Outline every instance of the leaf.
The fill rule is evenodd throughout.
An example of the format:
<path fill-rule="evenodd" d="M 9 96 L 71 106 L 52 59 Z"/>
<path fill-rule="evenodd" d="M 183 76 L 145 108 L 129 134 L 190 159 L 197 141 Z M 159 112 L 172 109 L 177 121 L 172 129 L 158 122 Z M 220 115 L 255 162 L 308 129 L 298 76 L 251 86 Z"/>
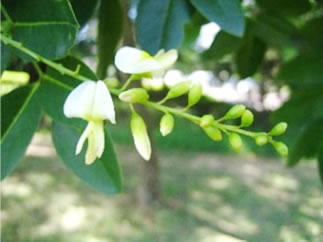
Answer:
<path fill-rule="evenodd" d="M 122 35 L 123 15 L 123 10 L 119 0 L 101 0 L 98 17 L 98 26 L 97 49 L 98 59 L 97 74 L 100 79 L 104 79 L 107 74 L 108 65 L 112 63 L 114 58 L 116 48 L 119 42 Z"/>
<path fill-rule="evenodd" d="M 237 65 L 237 70 L 239 74 L 242 79 L 253 75 L 258 69 L 263 60 L 266 49 L 266 46 L 262 41 L 255 37 L 251 36 L 251 37 L 246 39 L 237 52 L 235 57 L 236 67 Z"/>
<path fill-rule="evenodd" d="M 24 46 L 42 56 L 49 59 L 57 59 L 66 55 L 69 49 L 73 46 L 76 35 L 79 28 L 70 4 L 68 0 L 44 0 L 40 1 L 36 0 L 5 0 L 1 2 L 4 5 L 14 22 L 14 26 L 12 32 L 12 38 L 17 41 L 22 43 Z M 16 53 L 22 58 L 26 60 L 30 60 L 32 58 L 20 52 Z"/>
<path fill-rule="evenodd" d="M 307 85 L 310 85 L 323 83 L 323 53 L 316 51 L 305 53 L 297 57 L 289 62 L 285 63 L 281 66 L 277 77 L 282 80 L 284 80 L 288 83 L 294 86 L 298 86 L 303 87 Z"/>
<path fill-rule="evenodd" d="M 8 67 L 10 60 L 10 51 L 9 47 L 4 44 L 3 43 L 2 41 L 1 44 L 1 75 L 3 71 Z"/>
<path fill-rule="evenodd" d="M 297 29 L 291 22 L 284 18 L 271 13 L 264 13 L 259 15 L 254 19 L 250 21 L 251 30 L 254 35 L 269 45 L 272 45 L 276 47 L 293 47 L 298 45 L 299 39 L 299 34 Z"/>
<path fill-rule="evenodd" d="M 79 26 L 84 26 L 89 20 L 93 14 L 94 11 L 98 3 L 98 0 L 90 0 L 92 1 L 86 0 L 70 0 L 71 4 L 78 22 L 81 25 Z"/>
<path fill-rule="evenodd" d="M 61 74 L 52 68 L 48 67 L 45 75 L 50 77 L 42 79 L 41 86 L 39 92 L 39 97 L 42 106 L 45 112 L 55 120 L 61 122 L 66 123 L 70 123 L 70 119 L 66 118 L 63 112 L 63 106 L 66 99 L 71 90 L 81 83 L 81 81 L 66 75 Z M 89 80 L 97 80 L 97 78 L 93 72 L 84 64 L 80 61 L 75 58 L 69 56 L 60 61 L 62 65 L 72 70 L 76 69 L 78 64 L 80 67 L 80 74 L 89 78 Z M 72 119 L 77 124 L 81 119 Z"/>
<path fill-rule="evenodd" d="M 288 161 L 288 166 L 293 166 L 297 164 L 302 158 L 310 158 L 315 156 L 319 151 L 320 143 L 322 143 L 323 145 L 323 119 L 318 119 L 310 123 L 301 131 L 299 135 L 297 135 L 295 144 L 293 145 L 289 154 Z"/>
<path fill-rule="evenodd" d="M 283 0 L 285 1 L 277 0 L 269 0 L 271 1 L 265 0 L 256 0 L 257 4 L 263 8 L 280 14 L 284 16 L 288 15 L 289 16 L 298 15 L 306 13 L 306 12 L 311 10 L 311 6 L 310 1 L 306 0 Z"/>
<path fill-rule="evenodd" d="M 137 9 L 138 13 L 136 20 L 136 34 L 137 40 L 141 47 L 151 54 L 155 54 L 160 49 L 168 50 L 173 48 L 177 48 L 182 41 L 184 36 L 184 23 L 190 20 L 191 10 L 190 5 L 184 0 L 161 0 L 157 1 L 153 0 L 141 0 Z"/>
<path fill-rule="evenodd" d="M 219 60 L 220 59 L 226 55 L 234 52 L 240 47 L 242 43 L 242 39 L 228 33 L 224 31 L 220 31 L 216 36 L 212 44 L 208 50 L 207 50 L 202 54 L 205 59 Z"/>
<path fill-rule="evenodd" d="M 245 27 L 245 22 L 240 2 L 239 0 L 211 0 L 213 1 L 207 0 L 191 0 L 191 3 L 210 21 L 215 22 L 225 31 L 239 37 L 243 36 Z"/>
<path fill-rule="evenodd" d="M 41 115 L 41 110 L 36 95 L 39 85 L 40 84 L 35 84 L 29 85 L 17 89 L 2 97 L 1 110 L 2 115 L 1 130 L 1 148 L 2 152 L 1 157 L 1 179 L 3 179 L 15 168 L 17 164 L 22 158 L 27 147 L 30 142 L 32 137 L 38 126 Z"/>
<path fill-rule="evenodd" d="M 75 148 L 79 138 L 83 130 L 79 128 L 65 125 L 54 121 L 52 133 L 54 144 L 58 154 L 69 169 L 83 181 L 92 187 L 97 191 L 107 194 L 112 194 L 120 192 L 122 188 L 120 169 L 111 141 L 107 133 L 105 135 L 105 149 L 101 158 L 97 160 L 91 165 L 86 165 L 84 161 L 85 153 L 85 148 L 77 157 L 75 154 Z M 82 128 L 86 128 L 84 124 Z"/>

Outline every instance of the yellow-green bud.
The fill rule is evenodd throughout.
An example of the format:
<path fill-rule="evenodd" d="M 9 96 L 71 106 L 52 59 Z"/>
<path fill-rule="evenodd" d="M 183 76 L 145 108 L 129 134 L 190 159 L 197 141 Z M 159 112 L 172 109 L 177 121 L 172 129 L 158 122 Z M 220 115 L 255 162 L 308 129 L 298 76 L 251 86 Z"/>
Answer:
<path fill-rule="evenodd" d="M 138 113 L 134 112 L 132 112 L 132 114 L 130 124 L 131 130 L 136 148 L 138 152 L 145 160 L 149 160 L 151 156 L 151 146 L 146 127 L 145 123 L 143 119 Z"/>
<path fill-rule="evenodd" d="M 160 131 L 163 136 L 165 136 L 172 132 L 174 125 L 174 119 L 172 115 L 168 113 L 162 116 L 164 117 L 161 118 L 160 125 Z"/>
<path fill-rule="evenodd" d="M 288 126 L 286 122 L 281 122 L 277 124 L 276 124 L 269 133 L 269 134 L 273 136 L 277 136 L 281 135 L 286 132 L 287 126 Z"/>
<path fill-rule="evenodd" d="M 278 153 L 282 156 L 284 157 L 288 155 L 288 147 L 282 142 L 276 141 L 275 140 L 272 144 L 275 149 L 277 152 Z"/>
<path fill-rule="evenodd" d="M 190 83 L 189 81 L 185 81 L 177 84 L 170 88 L 169 92 L 167 94 L 167 99 L 170 99 L 178 97 L 183 95 L 189 91 Z"/>
<path fill-rule="evenodd" d="M 149 99 L 149 95 L 147 91 L 145 89 L 141 88 L 134 88 L 123 92 L 119 95 L 119 99 L 125 102 L 130 103 L 139 103 L 147 101 Z"/>
<path fill-rule="evenodd" d="M 248 127 L 252 124 L 254 120 L 254 116 L 250 110 L 245 110 L 242 115 L 241 118 L 241 126 L 244 127 Z"/>
<path fill-rule="evenodd" d="M 229 110 L 225 115 L 225 119 L 230 119 L 228 120 L 239 118 L 244 112 L 246 108 L 245 106 L 241 104 L 236 104 L 238 105 L 235 105 L 231 108 Z"/>
<path fill-rule="evenodd" d="M 114 88 L 118 87 L 120 83 L 118 79 L 114 78 L 106 78 L 105 80 L 104 78 L 104 83 L 110 88 Z"/>
<path fill-rule="evenodd" d="M 242 146 L 242 141 L 240 135 L 239 135 L 236 133 L 231 133 L 227 136 L 229 137 L 229 141 L 231 145 L 235 150 L 239 150 Z"/>
<path fill-rule="evenodd" d="M 261 135 L 257 135 L 255 138 L 255 141 L 258 146 L 262 146 L 264 145 L 268 142 L 268 138 L 267 135 L 263 134 L 259 134 Z"/>
<path fill-rule="evenodd" d="M 217 128 L 213 126 L 209 126 L 205 128 L 203 128 L 203 129 L 208 136 L 213 140 L 215 141 L 219 141 L 222 140 L 222 135 L 221 131 Z"/>
<path fill-rule="evenodd" d="M 200 127 L 205 128 L 209 126 L 213 123 L 214 119 L 214 117 L 210 114 L 205 114 L 207 115 L 203 115 L 201 118 L 200 123 Z"/>
<path fill-rule="evenodd" d="M 188 94 L 188 107 L 191 107 L 197 103 L 198 103 L 202 96 L 202 87 L 200 83 L 195 83 L 191 88 Z"/>

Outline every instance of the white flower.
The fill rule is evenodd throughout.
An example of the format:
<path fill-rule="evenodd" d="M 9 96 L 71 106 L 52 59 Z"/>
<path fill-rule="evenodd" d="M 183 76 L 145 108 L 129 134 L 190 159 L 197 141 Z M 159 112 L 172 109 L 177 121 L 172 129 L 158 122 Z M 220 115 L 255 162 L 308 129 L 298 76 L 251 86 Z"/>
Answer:
<path fill-rule="evenodd" d="M 118 50 L 115 57 L 115 64 L 117 68 L 123 72 L 131 74 L 136 74 L 151 73 L 152 77 L 155 78 L 162 77 L 166 69 L 167 69 L 174 64 L 178 57 L 178 52 L 174 49 L 170 50 L 166 52 L 162 49 L 154 56 L 152 56 L 148 53 L 144 51 L 131 47 L 125 46 Z"/>
<path fill-rule="evenodd" d="M 104 149 L 104 120 L 108 120 L 112 123 L 115 123 L 115 111 L 111 95 L 106 85 L 101 81 L 85 81 L 74 89 L 68 96 L 64 104 L 64 113 L 67 118 L 81 118 L 88 121 L 88 125 L 83 132 L 76 146 L 76 155 L 80 153 L 86 139 L 88 139 L 88 145 L 85 160 L 86 165 L 92 164 L 96 158 L 100 158 L 102 156 Z"/>

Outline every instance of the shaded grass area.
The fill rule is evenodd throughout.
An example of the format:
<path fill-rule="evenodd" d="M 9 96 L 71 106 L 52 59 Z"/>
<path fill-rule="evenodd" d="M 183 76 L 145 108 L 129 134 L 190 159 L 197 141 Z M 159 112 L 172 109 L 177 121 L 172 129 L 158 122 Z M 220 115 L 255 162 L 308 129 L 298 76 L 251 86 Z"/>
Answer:
<path fill-rule="evenodd" d="M 139 190 L 142 179 L 140 170 L 141 162 L 133 148 L 122 146 L 117 149 L 124 172 L 125 193 L 109 197 L 95 193 L 65 168 L 47 145 L 37 147 L 2 184 L 2 240 L 10 242 L 26 241 L 43 242 L 89 242 L 117 241 L 144 242 L 167 241 L 192 242 L 198 241 L 207 242 L 226 242 L 230 241 L 273 242 L 280 241 L 293 242 L 308 241 L 319 242 L 323 241 L 323 198 L 322 189 L 314 167 L 309 164 L 304 164 L 291 171 L 275 160 L 259 159 L 253 156 L 235 156 L 190 152 L 174 152 L 160 151 L 162 205 L 158 207 L 145 207 L 139 201 Z"/>

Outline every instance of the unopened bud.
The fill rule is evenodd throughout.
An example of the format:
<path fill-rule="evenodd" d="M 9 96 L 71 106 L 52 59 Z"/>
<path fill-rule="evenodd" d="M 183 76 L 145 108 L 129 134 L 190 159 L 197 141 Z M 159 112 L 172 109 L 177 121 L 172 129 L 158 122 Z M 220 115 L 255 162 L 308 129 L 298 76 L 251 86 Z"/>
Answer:
<path fill-rule="evenodd" d="M 278 153 L 282 156 L 284 157 L 288 155 L 288 147 L 282 142 L 276 141 L 275 140 L 272 144 L 275 149 L 277 152 Z"/>
<path fill-rule="evenodd" d="M 268 138 L 267 135 L 263 134 L 259 134 L 261 135 L 257 135 L 255 138 L 255 141 L 258 146 L 262 146 L 264 145 L 268 142 Z"/>
<path fill-rule="evenodd" d="M 288 126 L 286 122 L 281 122 L 277 124 L 276 124 L 269 133 L 269 134 L 273 136 L 277 136 L 281 135 L 286 132 L 287 126 Z"/>
<path fill-rule="evenodd" d="M 245 110 L 242 115 L 241 118 L 241 126 L 244 127 L 248 127 L 252 124 L 254 120 L 254 116 L 250 110 Z"/>
<path fill-rule="evenodd" d="M 177 84 L 170 88 L 169 92 L 167 94 L 167 99 L 170 99 L 178 97 L 183 95 L 189 91 L 190 82 L 189 81 L 185 81 Z"/>
<path fill-rule="evenodd" d="M 139 103 L 147 101 L 149 99 L 149 95 L 147 91 L 145 89 L 141 88 L 134 88 L 123 92 L 119 95 L 119 99 L 125 102 L 130 103 Z"/>
<path fill-rule="evenodd" d="M 227 136 L 229 137 L 229 141 L 231 145 L 235 150 L 239 150 L 242 146 L 242 141 L 240 135 L 239 135 L 236 133 L 231 133 Z"/>
<path fill-rule="evenodd" d="M 200 127 L 205 128 L 209 126 L 213 123 L 214 119 L 214 117 L 210 114 L 205 114 L 207 115 L 203 115 L 201 118 L 200 123 Z"/>
<path fill-rule="evenodd" d="M 229 110 L 225 115 L 225 119 L 230 119 L 228 120 L 239 118 L 244 112 L 246 108 L 244 105 L 240 104 L 236 105 L 235 105 L 231 108 Z"/>
<path fill-rule="evenodd" d="M 165 136 L 172 132 L 174 125 L 174 119 L 172 115 L 168 113 L 166 114 L 161 118 L 160 125 L 160 131 L 163 136 Z"/>
<path fill-rule="evenodd" d="M 135 145 L 136 148 L 138 152 L 145 160 L 149 160 L 151 155 L 151 146 L 146 127 L 145 123 L 143 119 L 138 113 L 134 112 L 133 111 L 131 119 L 130 124 L 131 129 Z"/>
<path fill-rule="evenodd" d="M 188 107 L 191 107 L 197 103 L 198 103 L 202 96 L 202 87 L 200 83 L 195 83 L 191 88 L 188 94 Z"/>
<path fill-rule="evenodd" d="M 203 129 L 208 136 L 213 140 L 215 141 L 219 141 L 222 140 L 222 135 L 221 131 L 217 128 L 213 126 L 209 126 L 205 128 L 203 128 Z"/>

